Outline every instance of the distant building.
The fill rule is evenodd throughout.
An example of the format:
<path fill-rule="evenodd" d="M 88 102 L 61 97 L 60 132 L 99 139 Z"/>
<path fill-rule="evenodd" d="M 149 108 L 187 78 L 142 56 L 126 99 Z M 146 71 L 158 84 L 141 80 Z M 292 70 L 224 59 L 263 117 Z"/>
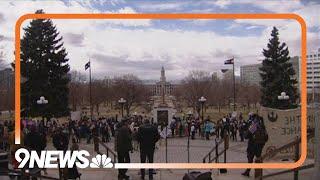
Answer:
<path fill-rule="evenodd" d="M 229 69 L 223 72 L 223 79 L 230 80 L 234 79 L 233 78 L 233 70 L 231 69 Z"/>
<path fill-rule="evenodd" d="M 258 68 L 262 67 L 262 66 L 261 62 L 260 64 L 255 64 L 245 65 L 240 67 L 240 79 L 242 84 L 256 85 L 260 86 L 261 78 L 260 73 L 260 69 Z M 298 82 L 297 85 L 298 86 L 299 86 L 300 76 L 300 68 L 299 57 L 297 56 L 293 57 L 288 61 L 292 64 L 294 71 L 295 69 L 295 76 L 292 78 L 296 78 Z"/>
<path fill-rule="evenodd" d="M 318 51 L 312 52 L 311 53 L 307 55 L 307 89 L 310 94 L 313 90 L 313 88 L 315 92 L 319 92 L 320 88 L 320 49 L 319 47 Z M 300 58 L 301 60 L 301 57 Z"/>
<path fill-rule="evenodd" d="M 218 72 L 213 72 L 212 75 L 212 81 L 215 81 L 219 79 L 218 76 Z"/>
<path fill-rule="evenodd" d="M 241 84 L 258 85 L 260 85 L 261 80 L 260 73 L 259 75 L 260 71 L 259 68 L 263 65 L 261 64 L 253 64 L 249 65 L 245 65 L 240 67 L 240 78 Z"/>
<path fill-rule="evenodd" d="M 261 62 L 260 64 L 255 64 L 245 65 L 240 67 L 240 75 L 241 83 L 244 84 L 256 85 L 260 86 L 261 78 L 260 73 L 260 69 L 258 68 L 262 67 L 262 66 Z M 295 57 L 290 58 L 289 62 L 291 63 L 294 70 L 296 74 L 295 75 L 293 78 L 297 79 L 298 83 L 297 82 L 297 86 L 299 86 L 300 79 L 300 64 L 299 57 L 297 56 L 293 56 Z M 301 87 L 297 87 L 299 88 Z"/>
<path fill-rule="evenodd" d="M 10 68 L 5 68 L 7 69 L 0 70 L 0 89 L 5 90 L 12 89 L 10 88 L 14 87 L 14 71 Z"/>
<path fill-rule="evenodd" d="M 174 89 L 173 85 L 169 82 L 166 81 L 165 71 L 164 67 L 162 67 L 161 72 L 161 74 L 160 81 L 156 83 L 156 84 L 152 86 L 152 94 L 155 96 L 161 96 L 163 92 L 166 95 L 172 95 L 173 93 L 173 89 Z"/>
<path fill-rule="evenodd" d="M 0 111 L 7 110 L 13 110 L 14 106 L 14 72 L 12 69 L 8 68 L 5 69 L 1 70 L 0 71 Z"/>

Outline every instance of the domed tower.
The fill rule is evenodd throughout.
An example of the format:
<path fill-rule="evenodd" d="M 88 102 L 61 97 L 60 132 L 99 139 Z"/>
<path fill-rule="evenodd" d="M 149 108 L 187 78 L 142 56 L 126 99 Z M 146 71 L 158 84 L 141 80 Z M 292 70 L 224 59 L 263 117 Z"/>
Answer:
<path fill-rule="evenodd" d="M 166 82 L 165 71 L 164 67 L 162 65 L 161 74 L 160 81 L 162 82 Z"/>

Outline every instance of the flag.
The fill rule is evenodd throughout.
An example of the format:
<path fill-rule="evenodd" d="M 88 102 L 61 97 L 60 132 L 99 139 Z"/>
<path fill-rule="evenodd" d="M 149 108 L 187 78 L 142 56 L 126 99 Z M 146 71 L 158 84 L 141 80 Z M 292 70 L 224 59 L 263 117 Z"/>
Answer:
<path fill-rule="evenodd" d="M 253 121 L 250 127 L 249 126 L 249 131 L 253 134 L 257 129 L 258 123 L 254 122 Z"/>
<path fill-rule="evenodd" d="M 221 72 L 224 73 L 228 71 L 230 69 L 221 69 Z"/>
<path fill-rule="evenodd" d="M 226 60 L 225 60 L 224 64 L 234 64 L 234 58 Z"/>
<path fill-rule="evenodd" d="M 89 67 L 90 68 L 90 61 L 86 63 L 85 65 L 85 69 L 86 71 Z"/>

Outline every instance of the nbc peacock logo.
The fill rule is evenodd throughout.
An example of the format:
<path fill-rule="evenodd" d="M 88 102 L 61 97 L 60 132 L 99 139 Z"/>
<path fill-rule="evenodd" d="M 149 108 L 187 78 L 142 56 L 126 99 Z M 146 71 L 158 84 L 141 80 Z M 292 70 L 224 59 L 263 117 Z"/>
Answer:
<path fill-rule="evenodd" d="M 90 165 L 91 168 L 111 168 L 113 167 L 113 163 L 111 162 L 111 158 L 108 157 L 104 154 L 101 155 L 99 154 L 97 155 L 96 156 L 92 158 Z"/>

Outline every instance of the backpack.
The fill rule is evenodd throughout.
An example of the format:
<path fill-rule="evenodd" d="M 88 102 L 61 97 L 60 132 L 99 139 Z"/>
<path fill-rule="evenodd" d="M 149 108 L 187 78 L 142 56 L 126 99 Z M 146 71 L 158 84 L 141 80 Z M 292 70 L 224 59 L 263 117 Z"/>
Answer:
<path fill-rule="evenodd" d="M 265 128 L 262 128 L 260 125 L 255 132 L 253 134 L 253 141 L 257 144 L 265 144 L 268 140 L 268 134 Z"/>

